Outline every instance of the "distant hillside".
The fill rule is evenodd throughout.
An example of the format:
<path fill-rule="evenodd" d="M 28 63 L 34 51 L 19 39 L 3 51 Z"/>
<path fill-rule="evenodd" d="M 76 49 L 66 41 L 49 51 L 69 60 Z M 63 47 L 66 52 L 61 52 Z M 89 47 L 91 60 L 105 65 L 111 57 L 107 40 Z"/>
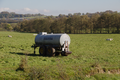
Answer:
<path fill-rule="evenodd" d="M 10 12 L 4 11 L 0 13 L 0 18 L 20 18 L 29 17 L 33 17 L 46 16 L 43 14 L 39 14 L 41 13 L 35 14 L 17 14 L 14 12 Z M 90 17 L 95 14 L 103 15 L 101 14 L 106 13 L 117 13 L 119 12 L 115 11 L 108 10 L 103 12 L 89 13 L 84 14 L 86 13 L 76 13 L 72 14 L 70 13 L 67 15 L 63 14 L 59 14 L 58 17 L 63 17 L 64 16 L 69 17 L 73 15 L 81 15 L 79 16 L 84 15 L 88 15 Z"/>
<path fill-rule="evenodd" d="M 45 16 L 44 15 L 39 13 L 40 14 L 17 14 L 14 12 L 10 12 L 4 11 L 0 13 L 0 23 L 16 23 L 20 22 L 24 20 L 28 20 L 36 18 L 44 18 Z"/>
<path fill-rule="evenodd" d="M 14 12 L 10 12 L 4 11 L 0 13 L 0 18 L 13 18 L 20 17 L 18 18 L 25 17 L 31 17 L 40 16 L 44 16 L 44 15 L 39 13 L 37 14 L 17 14 Z"/>
<path fill-rule="evenodd" d="M 59 16 L 51 16 L 53 15 L 49 16 L 45 16 L 44 14 L 37 13 L 39 14 L 17 14 L 14 12 L 10 12 L 4 11 L 0 13 L 0 23 L 17 23 L 25 20 L 29 20 L 37 18 L 41 19 L 39 18 L 46 18 L 50 17 L 51 18 L 55 18 L 53 19 L 57 18 L 68 17 L 66 18 L 71 17 L 75 15 L 79 16 L 86 15 L 89 17 L 91 17 L 96 14 L 101 15 L 104 13 L 108 13 L 113 14 L 111 13 L 116 13 L 120 14 L 120 13 L 119 13 L 116 11 L 106 10 L 108 11 L 103 12 L 89 13 L 84 14 L 86 13 L 75 13 L 73 14 L 69 13 L 68 15 L 62 14 L 57 15 Z"/>

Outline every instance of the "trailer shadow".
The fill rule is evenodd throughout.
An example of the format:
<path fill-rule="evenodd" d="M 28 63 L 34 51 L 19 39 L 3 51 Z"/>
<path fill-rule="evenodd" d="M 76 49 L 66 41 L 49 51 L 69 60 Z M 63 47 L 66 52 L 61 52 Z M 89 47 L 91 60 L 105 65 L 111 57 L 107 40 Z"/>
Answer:
<path fill-rule="evenodd" d="M 40 56 L 42 55 L 31 53 L 33 54 L 28 54 L 20 52 L 10 52 L 8 53 L 20 55 L 32 56 Z"/>
<path fill-rule="evenodd" d="M 20 55 L 31 56 L 37 56 L 48 57 L 52 57 L 50 56 L 44 56 L 37 54 L 32 53 L 30 54 L 31 53 L 28 54 L 20 52 L 10 52 L 8 53 Z M 56 55 L 56 57 L 57 57 L 57 56 Z"/>
<path fill-rule="evenodd" d="M 29 53 L 25 54 L 27 53 L 17 52 L 8 52 L 11 54 L 15 54 L 19 55 L 23 56 L 21 55 L 30 56 L 36 56 L 49 57 L 54 57 L 52 56 L 46 56 L 48 55 L 44 56 L 37 54 L 31 53 L 27 54 Z M 59 55 L 57 56 L 53 56 L 56 57 L 64 57 Z"/>

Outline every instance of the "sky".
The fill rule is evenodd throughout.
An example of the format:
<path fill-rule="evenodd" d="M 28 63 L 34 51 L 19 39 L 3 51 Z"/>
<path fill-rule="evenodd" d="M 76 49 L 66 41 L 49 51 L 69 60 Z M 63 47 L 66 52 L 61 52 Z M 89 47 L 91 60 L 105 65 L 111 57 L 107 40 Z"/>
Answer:
<path fill-rule="evenodd" d="M 38 14 L 38 13 L 46 15 L 50 16 L 48 15 L 58 16 L 59 14 L 63 14 L 68 15 L 70 12 L 71 14 L 78 13 L 85 13 L 89 12 L 87 13 L 103 12 L 107 10 L 110 10 L 120 12 L 120 0 L 0 0 L 0 12 L 4 11 L 13 12 L 21 14 Z"/>

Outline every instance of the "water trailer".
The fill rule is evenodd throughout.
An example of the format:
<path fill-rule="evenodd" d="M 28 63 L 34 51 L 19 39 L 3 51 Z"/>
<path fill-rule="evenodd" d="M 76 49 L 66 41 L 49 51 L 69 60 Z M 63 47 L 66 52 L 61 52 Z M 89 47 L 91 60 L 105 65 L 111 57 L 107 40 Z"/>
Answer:
<path fill-rule="evenodd" d="M 35 55 L 35 50 L 38 46 L 39 48 L 39 54 L 43 56 L 56 56 L 61 54 L 63 56 L 68 56 L 66 55 L 73 53 L 69 51 L 70 39 L 69 35 L 65 34 L 67 33 L 60 34 L 56 34 L 50 33 L 52 34 L 47 34 L 47 32 L 40 32 L 35 38 L 35 43 L 32 47 L 34 48 L 34 53 Z"/>

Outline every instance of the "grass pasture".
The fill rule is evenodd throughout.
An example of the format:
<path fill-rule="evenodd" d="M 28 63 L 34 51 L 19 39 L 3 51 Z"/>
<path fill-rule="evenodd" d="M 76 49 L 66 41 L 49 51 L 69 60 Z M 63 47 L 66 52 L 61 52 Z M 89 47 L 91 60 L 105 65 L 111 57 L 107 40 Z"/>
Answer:
<path fill-rule="evenodd" d="M 36 55 L 33 55 L 33 48 L 31 48 L 31 45 L 34 44 L 34 40 L 35 36 L 31 33 L 8 32 L 1 31 L 0 34 L 0 80 L 3 79 L 17 79 L 21 80 L 28 79 L 32 79 L 37 80 L 35 79 L 52 80 L 81 80 L 120 80 L 120 34 L 69 34 L 70 38 L 71 38 L 70 51 L 72 51 L 72 54 L 65 56 L 47 57 L 39 56 L 38 50 L 39 48 L 36 49 Z M 106 41 L 107 38 L 113 38 L 113 41 Z M 12 35 L 12 38 L 9 38 L 8 35 Z"/>

